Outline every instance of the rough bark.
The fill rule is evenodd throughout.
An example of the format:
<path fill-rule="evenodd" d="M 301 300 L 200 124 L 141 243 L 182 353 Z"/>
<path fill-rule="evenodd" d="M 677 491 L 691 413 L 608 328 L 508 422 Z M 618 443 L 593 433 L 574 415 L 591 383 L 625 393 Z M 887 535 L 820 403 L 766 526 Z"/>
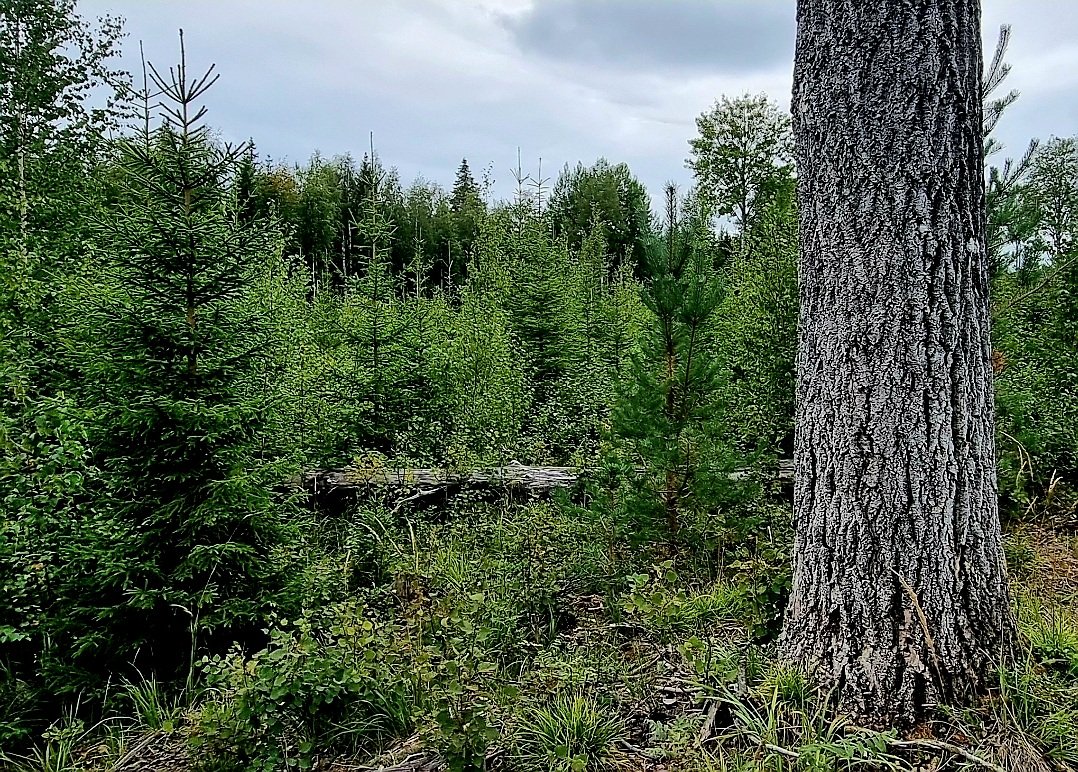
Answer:
<path fill-rule="evenodd" d="M 783 636 L 784 653 L 808 669 L 844 710 L 862 718 L 913 720 L 939 703 L 965 703 L 992 683 L 994 665 L 1009 649 L 1013 633 L 998 515 L 982 158 L 980 0 L 799 0 L 793 101 L 800 211 L 800 316 L 797 401 L 794 580 Z"/>

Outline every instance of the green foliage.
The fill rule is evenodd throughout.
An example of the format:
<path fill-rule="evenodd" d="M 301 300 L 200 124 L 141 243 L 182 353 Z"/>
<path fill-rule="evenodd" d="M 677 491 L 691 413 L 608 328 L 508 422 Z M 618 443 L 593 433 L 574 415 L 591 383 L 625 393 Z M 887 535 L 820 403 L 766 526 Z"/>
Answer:
<path fill-rule="evenodd" d="M 76 14 L 76 0 L 10 0 L 0 21 L 0 172 L 0 275 L 5 276 L 0 288 L 3 316 L 17 310 L 24 323 L 32 325 L 48 306 L 54 286 L 48 281 L 77 258 L 78 245 L 85 234 L 86 219 L 81 211 L 92 196 L 92 166 L 106 133 L 119 125 L 123 112 L 117 101 L 128 91 L 126 75 L 110 68 L 123 34 L 118 19 L 104 18 L 95 25 Z M 28 333 L 15 327 L 5 333 Z"/>
<path fill-rule="evenodd" d="M 653 243 L 647 258 L 647 278 L 642 297 L 649 315 L 638 354 L 633 357 L 631 373 L 615 403 L 612 416 L 612 433 L 623 463 L 630 468 L 643 466 L 641 480 L 631 472 L 622 492 L 632 500 L 627 509 L 644 527 L 664 519 L 669 536 L 675 539 L 687 511 L 705 509 L 716 504 L 730 487 L 728 476 L 731 464 L 716 436 L 717 418 L 722 412 L 718 399 L 724 376 L 721 363 L 715 356 L 711 331 L 722 290 L 709 253 L 696 237 L 700 223 L 678 224 L 676 192 L 671 185 L 667 192 L 667 232 L 664 242 Z"/>
<path fill-rule="evenodd" d="M 447 194 L 437 185 L 420 180 L 405 190 L 393 169 L 385 168 L 373 150 L 358 163 L 349 155 L 326 159 L 316 153 L 307 163 L 293 168 L 257 162 L 252 152 L 246 155 L 236 176 L 235 187 L 243 216 L 249 220 L 275 215 L 285 236 L 285 254 L 302 262 L 313 294 L 341 289 L 353 278 L 364 276 L 372 237 L 382 238 L 386 235 L 370 228 L 369 214 L 373 205 L 392 225 L 395 238 L 384 241 L 385 260 L 394 274 L 408 274 L 412 291 L 424 292 L 439 288 L 449 297 L 463 283 L 473 246 L 486 213 L 486 203 L 465 162 L 451 193 Z"/>
<path fill-rule="evenodd" d="M 668 721 L 648 720 L 650 755 L 660 759 L 679 759 L 691 756 L 697 744 L 704 717 L 700 715 L 680 715 Z"/>
<path fill-rule="evenodd" d="M 732 647 L 727 640 L 718 641 L 693 635 L 684 641 L 678 648 L 678 652 L 687 663 L 691 671 L 703 686 L 713 686 L 735 682 L 741 676 L 748 678 L 758 676 L 759 664 L 756 658 L 750 657 Z"/>
<path fill-rule="evenodd" d="M 1038 149 L 1033 157 L 1028 177 L 1026 192 L 1036 207 L 1038 215 L 1035 243 L 1044 257 L 1057 263 L 1067 257 L 1073 250 L 1078 232 L 1078 148 L 1078 138 L 1053 138 Z"/>
<path fill-rule="evenodd" d="M 740 618 L 746 611 L 746 592 L 744 588 L 719 581 L 709 587 L 687 589 L 683 587 L 672 561 L 667 561 L 654 567 L 651 574 L 636 574 L 628 576 L 629 590 L 623 605 L 630 618 L 638 618 L 648 628 L 662 633 L 696 631 L 717 628 L 722 622 Z"/>
<path fill-rule="evenodd" d="M 42 744 L 26 755 L 8 756 L 0 750 L 0 762 L 14 772 L 83 772 L 84 766 L 81 751 L 84 744 L 91 735 L 83 721 L 68 715 L 64 720 L 55 722 L 41 734 Z"/>
<path fill-rule="evenodd" d="M 2 761 L 15 768 L 83 769 L 133 754 L 130 739 L 192 744 L 205 769 L 305 769 L 382 752 L 413 731 L 454 770 L 482 769 L 493 752 L 521 770 L 637 768 L 637 727 L 649 726 L 654 755 L 707 769 L 897 768 L 894 736 L 842 726 L 803 673 L 771 662 L 754 645 L 776 635 L 789 585 L 789 507 L 761 499 L 758 473 L 792 448 L 797 236 L 787 117 L 761 97 L 724 99 L 700 118 L 690 153 L 698 188 L 682 204 L 668 192 L 666 232 L 656 234 L 646 193 L 625 164 L 566 167 L 547 200 L 544 180 L 519 175 L 516 200 L 496 204 L 463 161 L 450 191 L 421 179 L 406 188 L 377 155 L 314 157 L 296 168 L 260 161 L 251 145 L 227 147 L 213 137 L 197 104 L 214 79 L 153 75 L 166 107 L 163 125 L 123 135 L 114 93 L 133 95 L 108 65 L 121 31 L 117 22 L 86 25 L 69 0 L 13 0 L 14 13 L 0 14 L 0 693 L 0 746 L 34 750 Z M 1006 494 L 1015 506 L 1061 513 L 1078 478 L 1075 343 L 1078 338 L 1078 164 L 1074 140 L 1058 140 L 989 178 L 1001 427 Z M 395 496 L 327 513 L 294 507 L 288 482 L 315 465 L 433 466 L 463 470 L 515 461 L 576 466 L 591 480 L 548 503 L 478 501 L 465 495 L 422 512 Z M 1003 674 L 995 721 L 1030 736 L 1059 763 L 1073 763 L 1078 642 L 1068 610 L 1028 603 L 1019 613 L 1030 656 Z M 643 718 L 668 679 L 696 690 Z M 1038 560 L 1031 545 L 1012 539 L 1007 554 L 1017 576 Z M 733 221 L 736 237 L 714 230 Z"/>
<path fill-rule="evenodd" d="M 462 159 L 461 164 L 458 168 L 453 187 L 449 195 L 453 240 L 446 252 L 445 264 L 440 272 L 450 285 L 459 281 L 463 276 L 463 269 L 471 255 L 486 213 L 486 206 L 482 197 L 482 191 L 473 176 L 466 159 Z M 453 253 L 459 255 L 456 263 L 451 262 Z"/>
<path fill-rule="evenodd" d="M 1058 674 L 1043 669 L 1031 658 L 1025 658 L 1000 671 L 1000 700 L 993 708 L 993 719 L 1004 726 L 1016 730 L 1033 741 L 1051 759 L 1064 764 L 1078 763 L 1078 745 L 1074 739 L 1078 731 L 1078 693 L 1073 684 L 1061 679 Z"/>
<path fill-rule="evenodd" d="M 813 690 L 807 674 L 793 666 L 777 663 L 766 671 L 762 680 L 761 690 L 774 693 L 776 701 L 798 708 L 806 708 L 813 696 Z"/>
<path fill-rule="evenodd" d="M 75 14 L 75 3 L 67 0 L 20 0 L 6 4 L 0 18 L 0 590 L 0 747 L 15 747 L 57 715 L 60 705 L 40 700 L 43 681 L 58 694 L 66 684 L 63 677 L 51 682 L 41 671 L 54 674 L 66 647 L 88 643 L 70 634 L 87 631 L 68 617 L 71 606 L 92 607 L 95 585 L 84 581 L 86 565 L 115 569 L 100 547 L 121 536 L 102 522 L 100 481 L 88 440 L 89 413 L 74 396 L 60 330 L 68 329 L 71 319 L 61 301 L 87 232 L 87 217 L 100 203 L 95 193 L 93 169 L 103 134 L 120 118 L 115 99 L 124 86 L 124 76 L 110 68 L 122 32 L 116 20 L 104 19 L 96 26 Z"/>
<path fill-rule="evenodd" d="M 501 248 L 509 252 L 505 268 L 515 281 L 504 301 L 529 386 L 529 420 L 525 429 L 525 455 L 529 461 L 546 462 L 569 455 L 573 441 L 566 430 L 572 426 L 569 384 L 574 362 L 574 331 L 571 321 L 572 274 L 567 250 L 552 239 L 546 221 L 518 205 L 511 214 L 519 221 L 507 223 Z"/>
<path fill-rule="evenodd" d="M 515 365 L 510 316 L 501 303 L 501 289 L 506 278 L 503 269 L 497 262 L 484 259 L 485 239 L 491 237 L 485 226 L 479 233 L 479 261 L 471 271 L 469 283 L 461 292 L 461 303 L 452 319 L 446 346 L 438 353 L 440 370 L 446 391 L 446 410 L 451 433 L 446 455 L 452 465 L 466 467 L 473 464 L 496 463 L 512 456 L 519 443 L 527 401 L 522 371 Z"/>
<path fill-rule="evenodd" d="M 722 360 L 731 373 L 722 391 L 728 440 L 746 453 L 747 460 L 758 457 L 770 464 L 777 458 L 793 457 L 794 393 L 798 314 L 797 265 L 797 226 L 793 181 L 788 170 L 776 171 L 773 193 L 762 206 L 749 234 L 745 252 L 734 255 L 726 269 L 727 288 L 717 315 L 716 335 Z"/>
<path fill-rule="evenodd" d="M 733 217 L 743 237 L 753 228 L 776 179 L 781 180 L 791 163 L 792 145 L 789 116 L 783 112 L 763 94 L 756 96 L 746 95 L 732 99 L 724 96 L 696 119 L 698 136 L 689 141 L 691 150 L 687 165 L 694 172 L 700 196 L 709 215 Z"/>
<path fill-rule="evenodd" d="M 381 621 L 358 603 L 343 603 L 289 620 L 278 620 L 269 631 L 268 646 L 248 657 L 238 648 L 226 654 L 203 659 L 200 666 L 213 697 L 203 707 L 192 742 L 205 753 L 241 764 L 243 769 L 308 769 L 320 755 L 337 752 L 350 753 L 373 748 L 384 739 L 402 734 L 411 727 L 417 682 L 400 676 L 411 668 L 400 627 Z"/>
<path fill-rule="evenodd" d="M 173 731 L 179 726 L 184 710 L 182 705 L 172 695 L 168 694 L 166 686 L 158 681 L 153 675 L 148 678 L 124 683 L 121 689 L 121 699 L 130 704 L 133 717 L 139 725 L 150 730 L 168 733 Z"/>
<path fill-rule="evenodd" d="M 615 275 L 623 266 L 633 273 L 640 270 L 652 229 L 650 199 L 643 185 L 634 177 L 626 163 L 613 164 L 601 157 L 589 168 L 580 163 L 571 169 L 567 164 L 555 183 L 547 209 L 555 235 L 565 238 L 572 249 L 581 251 L 587 239 L 598 231 L 610 250 L 609 260 L 604 260 L 604 268 L 609 275 Z"/>
<path fill-rule="evenodd" d="M 1024 578 L 1031 573 L 1036 563 L 1037 556 L 1034 548 L 1028 539 L 1017 533 L 1011 533 L 1004 536 L 1003 547 L 1008 571 L 1012 575 Z"/>
<path fill-rule="evenodd" d="M 1066 612 L 1041 601 L 1032 595 L 1022 594 L 1018 600 L 1017 617 L 1020 630 L 1029 645 L 1031 652 L 1041 664 L 1048 668 L 1074 677 L 1078 676 L 1078 628 Z"/>
<path fill-rule="evenodd" d="M 273 349 L 266 309 L 250 301 L 260 273 L 272 269 L 272 232 L 261 225 L 240 223 L 228 184 L 243 150 L 220 146 L 209 138 L 196 103 L 212 82 L 208 76 L 190 82 L 182 65 L 171 80 L 155 81 L 167 100 L 164 124 L 151 135 L 118 141 L 110 173 L 115 206 L 98 219 L 96 246 L 100 264 L 71 303 L 78 314 L 84 403 L 92 406 L 94 459 L 105 473 L 107 522 L 120 535 L 100 543 L 92 608 L 79 612 L 98 621 L 86 627 L 109 641 L 108 647 L 80 641 L 68 654 L 93 670 L 119 672 L 139 654 L 140 666 L 169 680 L 189 671 L 196 648 L 256 631 L 288 564 L 284 543 L 294 537 L 271 488 L 281 473 L 261 452 L 268 400 L 250 389 L 252 375 L 262 372 L 259 359 Z"/>
<path fill-rule="evenodd" d="M 490 723 L 489 716 L 492 704 L 492 680 L 498 668 L 490 642 L 498 631 L 489 621 L 487 600 L 485 592 L 471 592 L 445 604 L 428 618 L 429 655 L 432 663 L 431 689 L 434 695 L 433 708 L 436 730 L 434 739 L 453 772 L 470 772 L 483 769 L 488 745 L 498 738 L 498 732 Z"/>
<path fill-rule="evenodd" d="M 441 752 L 447 763 L 450 772 L 472 772 L 484 769 L 487 748 L 498 736 L 498 731 L 489 725 L 483 708 L 478 708 L 469 704 L 459 705 L 455 699 L 450 697 L 443 700 L 435 715 L 437 727 L 435 739 Z"/>
<path fill-rule="evenodd" d="M 56 642 L 69 642 L 73 646 L 93 646 L 91 620 L 72 618 L 72 609 L 93 610 L 91 619 L 101 613 L 95 606 L 97 586 L 95 567 L 103 574 L 118 568 L 108 555 L 102 554 L 102 545 L 122 541 L 125 536 L 105 520 L 91 502 L 100 492 L 100 476 L 93 464 L 87 439 L 86 416 L 65 394 L 53 398 L 39 397 L 32 403 L 4 405 L 13 409 L 0 415 L 0 572 L 0 701 L 7 709 L 0 711 L 0 746 L 9 747 L 28 737 L 33 727 L 53 716 L 34 696 L 43 683 L 60 693 L 70 685 L 70 674 L 63 673 L 61 664 L 68 653 Z"/>
<path fill-rule="evenodd" d="M 894 732 L 850 731 L 841 719 L 832 719 L 824 701 L 806 703 L 798 676 L 787 672 L 781 679 L 762 684 L 749 695 L 742 697 L 727 689 L 720 692 L 719 698 L 730 712 L 732 725 L 718 736 L 719 748 L 736 747 L 742 742 L 749 745 L 754 768 L 814 772 L 829 772 L 836 769 L 858 770 L 901 769 L 900 760 L 889 751 L 889 742 L 896 737 Z"/>
<path fill-rule="evenodd" d="M 454 600 L 475 617 L 476 623 L 485 633 L 489 648 L 502 653 L 508 662 L 520 656 L 519 641 L 543 642 L 549 640 L 561 622 L 556 615 L 557 597 L 569 586 L 586 592 L 601 589 L 601 578 L 611 572 L 610 557 L 602 540 L 595 538 L 596 523 L 578 519 L 576 509 L 542 504 L 516 508 L 513 517 L 504 517 L 498 508 L 486 507 L 460 513 L 469 523 L 467 530 L 444 525 L 422 528 L 416 536 L 425 546 L 423 557 L 416 556 L 419 571 L 432 592 Z"/>
<path fill-rule="evenodd" d="M 1014 249 L 1015 265 L 996 275 L 995 334 L 1002 371 L 996 379 L 1001 430 L 1001 471 L 1013 508 L 1027 508 L 1031 500 L 1051 498 L 1048 490 L 1056 476 L 1073 487 L 1078 481 L 1078 404 L 1070 397 L 1078 388 L 1078 371 L 1073 346 L 1078 337 L 1078 252 L 1078 144 L 1069 139 L 1056 139 L 1041 147 L 1032 157 L 1022 183 L 1014 194 L 1034 213 L 1032 223 Z"/>

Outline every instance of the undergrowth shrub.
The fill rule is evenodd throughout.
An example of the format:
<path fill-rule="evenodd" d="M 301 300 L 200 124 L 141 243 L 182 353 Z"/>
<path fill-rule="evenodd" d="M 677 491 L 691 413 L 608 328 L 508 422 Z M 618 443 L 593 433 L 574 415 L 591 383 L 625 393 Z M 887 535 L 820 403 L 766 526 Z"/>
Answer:
<path fill-rule="evenodd" d="M 747 611 L 747 593 L 744 587 L 722 581 L 703 586 L 687 587 L 675 569 L 673 561 L 666 561 L 654 567 L 650 574 L 635 574 L 628 577 L 629 589 L 623 604 L 623 609 L 646 628 L 661 633 L 682 632 L 710 628 L 723 621 L 729 622 L 737 619 Z"/>
<path fill-rule="evenodd" d="M 488 745 L 499 736 L 491 721 L 492 708 L 497 687 L 498 655 L 504 653 L 495 637 L 500 630 L 491 624 L 487 594 L 481 591 L 441 599 L 422 620 L 422 633 L 425 647 L 422 655 L 429 668 L 428 691 L 432 704 L 435 730 L 433 739 L 453 772 L 469 772 L 481 769 Z"/>
<path fill-rule="evenodd" d="M 84 411 L 65 396 L 19 406 L 12 417 L 0 412 L 0 646 L 0 748 L 15 748 L 58 716 L 57 706 L 48 707 L 46 700 L 99 681 L 73 662 L 79 652 L 97 644 L 95 625 L 88 624 L 113 597 L 102 591 L 105 577 L 126 567 L 123 557 L 128 538 L 91 502 L 101 488 L 100 473 L 92 462 Z"/>
<path fill-rule="evenodd" d="M 268 632 L 269 644 L 249 657 L 236 648 L 224 656 L 205 657 L 200 664 L 211 697 L 204 705 L 191 740 L 204 750 L 219 768 L 261 770 L 310 767 L 316 757 L 336 753 L 353 754 L 374 748 L 381 742 L 411 728 L 419 678 L 405 649 L 406 640 L 399 625 L 374 618 L 358 603 L 342 603 L 316 614 L 304 615 L 295 620 L 278 620 Z"/>
<path fill-rule="evenodd" d="M 558 598 L 567 591 L 586 592 L 598 589 L 611 571 L 609 553 L 594 521 L 577 519 L 578 508 L 566 502 L 543 502 L 516 507 L 510 517 L 502 507 L 475 504 L 455 514 L 454 524 L 432 524 L 417 530 L 416 541 L 424 545 L 425 556 L 418 557 L 424 580 L 435 595 L 465 597 L 476 592 L 483 592 L 485 625 L 491 629 L 491 645 L 511 653 L 517 651 L 520 638 L 541 643 L 570 621 L 565 615 Z M 413 555 L 401 555 L 399 559 L 413 561 Z M 400 567 L 405 571 L 413 570 L 407 564 Z"/>

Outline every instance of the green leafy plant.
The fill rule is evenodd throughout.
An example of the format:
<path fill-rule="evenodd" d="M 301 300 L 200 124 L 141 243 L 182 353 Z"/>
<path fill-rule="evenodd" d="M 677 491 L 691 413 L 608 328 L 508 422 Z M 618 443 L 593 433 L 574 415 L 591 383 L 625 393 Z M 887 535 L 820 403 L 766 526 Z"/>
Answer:
<path fill-rule="evenodd" d="M 490 645 L 493 630 L 485 617 L 486 593 L 473 592 L 455 597 L 456 603 L 445 603 L 426 619 L 426 656 L 432 670 L 428 684 L 432 699 L 436 731 L 434 739 L 453 772 L 467 772 L 482 769 L 488 746 L 500 735 L 489 719 L 493 704 L 494 678 L 499 668 Z"/>
<path fill-rule="evenodd" d="M 720 581 L 694 590 L 683 588 L 672 561 L 666 561 L 654 567 L 652 574 L 636 574 L 628 576 L 629 590 L 622 606 L 627 613 L 640 620 L 646 627 L 661 632 L 698 630 L 722 620 L 735 620 L 746 611 L 747 592 L 742 587 Z"/>
<path fill-rule="evenodd" d="M 451 691 L 438 701 L 435 714 L 436 730 L 435 739 L 441 752 L 447 763 L 450 772 L 472 772 L 484 769 L 487 747 L 499 737 L 499 732 L 489 724 L 485 706 L 470 704 L 459 699 L 461 695 Z"/>
<path fill-rule="evenodd" d="M 754 676 L 759 666 L 755 657 L 747 656 L 727 643 L 704 639 L 694 635 L 690 637 L 678 647 L 678 651 L 685 660 L 703 687 L 710 688 L 735 682 L 743 672 L 748 677 Z"/>
<path fill-rule="evenodd" d="M 663 759 L 675 759 L 687 756 L 698 743 L 702 723 L 707 719 L 701 714 L 678 715 L 669 721 L 657 721 L 649 719 L 647 725 L 649 732 L 649 755 Z"/>
<path fill-rule="evenodd" d="M 290 621 L 282 620 L 269 630 L 269 645 L 247 658 L 238 648 L 226 655 L 202 659 L 201 668 L 212 697 L 203 708 L 191 741 L 212 754 L 236 755 L 253 769 L 309 768 L 320 754 L 374 749 L 380 741 L 406 731 L 412 724 L 415 695 L 413 682 L 400 676 L 415 667 L 403 647 L 406 636 L 398 626 L 372 618 L 360 604 L 348 603 Z"/>
<path fill-rule="evenodd" d="M 92 729 L 88 729 L 85 721 L 76 717 L 74 710 L 68 710 L 64 716 L 51 724 L 41 735 L 40 741 L 25 755 L 7 755 L 0 750 L 0 763 L 14 772 L 82 772 L 85 768 L 84 747 L 87 741 L 92 735 Z"/>

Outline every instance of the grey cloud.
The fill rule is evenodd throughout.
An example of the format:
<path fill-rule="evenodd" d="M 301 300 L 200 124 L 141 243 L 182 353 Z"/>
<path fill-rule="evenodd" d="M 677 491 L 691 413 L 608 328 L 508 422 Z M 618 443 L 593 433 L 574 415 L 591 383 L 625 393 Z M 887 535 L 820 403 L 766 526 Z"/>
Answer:
<path fill-rule="evenodd" d="M 795 31 L 793 2 L 789 0 L 672 0 L 666 2 L 617 0 L 538 0 L 526 14 L 504 17 L 504 26 L 512 33 L 523 52 L 557 60 L 619 67 L 624 69 L 738 73 L 768 69 L 792 60 Z"/>
<path fill-rule="evenodd" d="M 532 10 L 494 21 L 458 0 L 313 0 L 307 5 L 281 0 L 79 0 L 82 13 L 92 16 L 112 9 L 129 18 L 125 66 L 138 72 L 138 40 L 145 40 L 148 58 L 166 68 L 177 56 L 176 27 L 184 27 L 193 69 L 217 62 L 222 81 L 208 94 L 209 121 L 228 141 L 254 139 L 262 156 L 301 162 L 318 148 L 326 155 L 348 152 L 361 157 L 372 130 L 379 154 L 408 181 L 419 174 L 448 186 L 462 155 L 478 170 L 493 162 L 496 197 L 510 196 L 518 145 L 526 172 L 535 173 L 538 156 L 543 157 L 543 175 L 556 177 L 563 163 L 590 162 L 600 155 L 628 163 L 657 199 L 666 178 L 687 186 L 691 177 L 683 165 L 694 117 L 718 95 L 764 90 L 786 104 L 794 36 L 793 0 L 535 0 Z M 1069 0 L 984 0 L 986 40 L 989 51 L 1000 23 L 1013 22 L 1012 75 L 1005 88 L 1020 88 L 1023 97 L 1004 115 L 996 134 L 1007 146 L 1002 156 L 1020 153 L 1029 137 L 1078 132 L 1078 78 L 1073 76 L 1078 23 Z"/>

